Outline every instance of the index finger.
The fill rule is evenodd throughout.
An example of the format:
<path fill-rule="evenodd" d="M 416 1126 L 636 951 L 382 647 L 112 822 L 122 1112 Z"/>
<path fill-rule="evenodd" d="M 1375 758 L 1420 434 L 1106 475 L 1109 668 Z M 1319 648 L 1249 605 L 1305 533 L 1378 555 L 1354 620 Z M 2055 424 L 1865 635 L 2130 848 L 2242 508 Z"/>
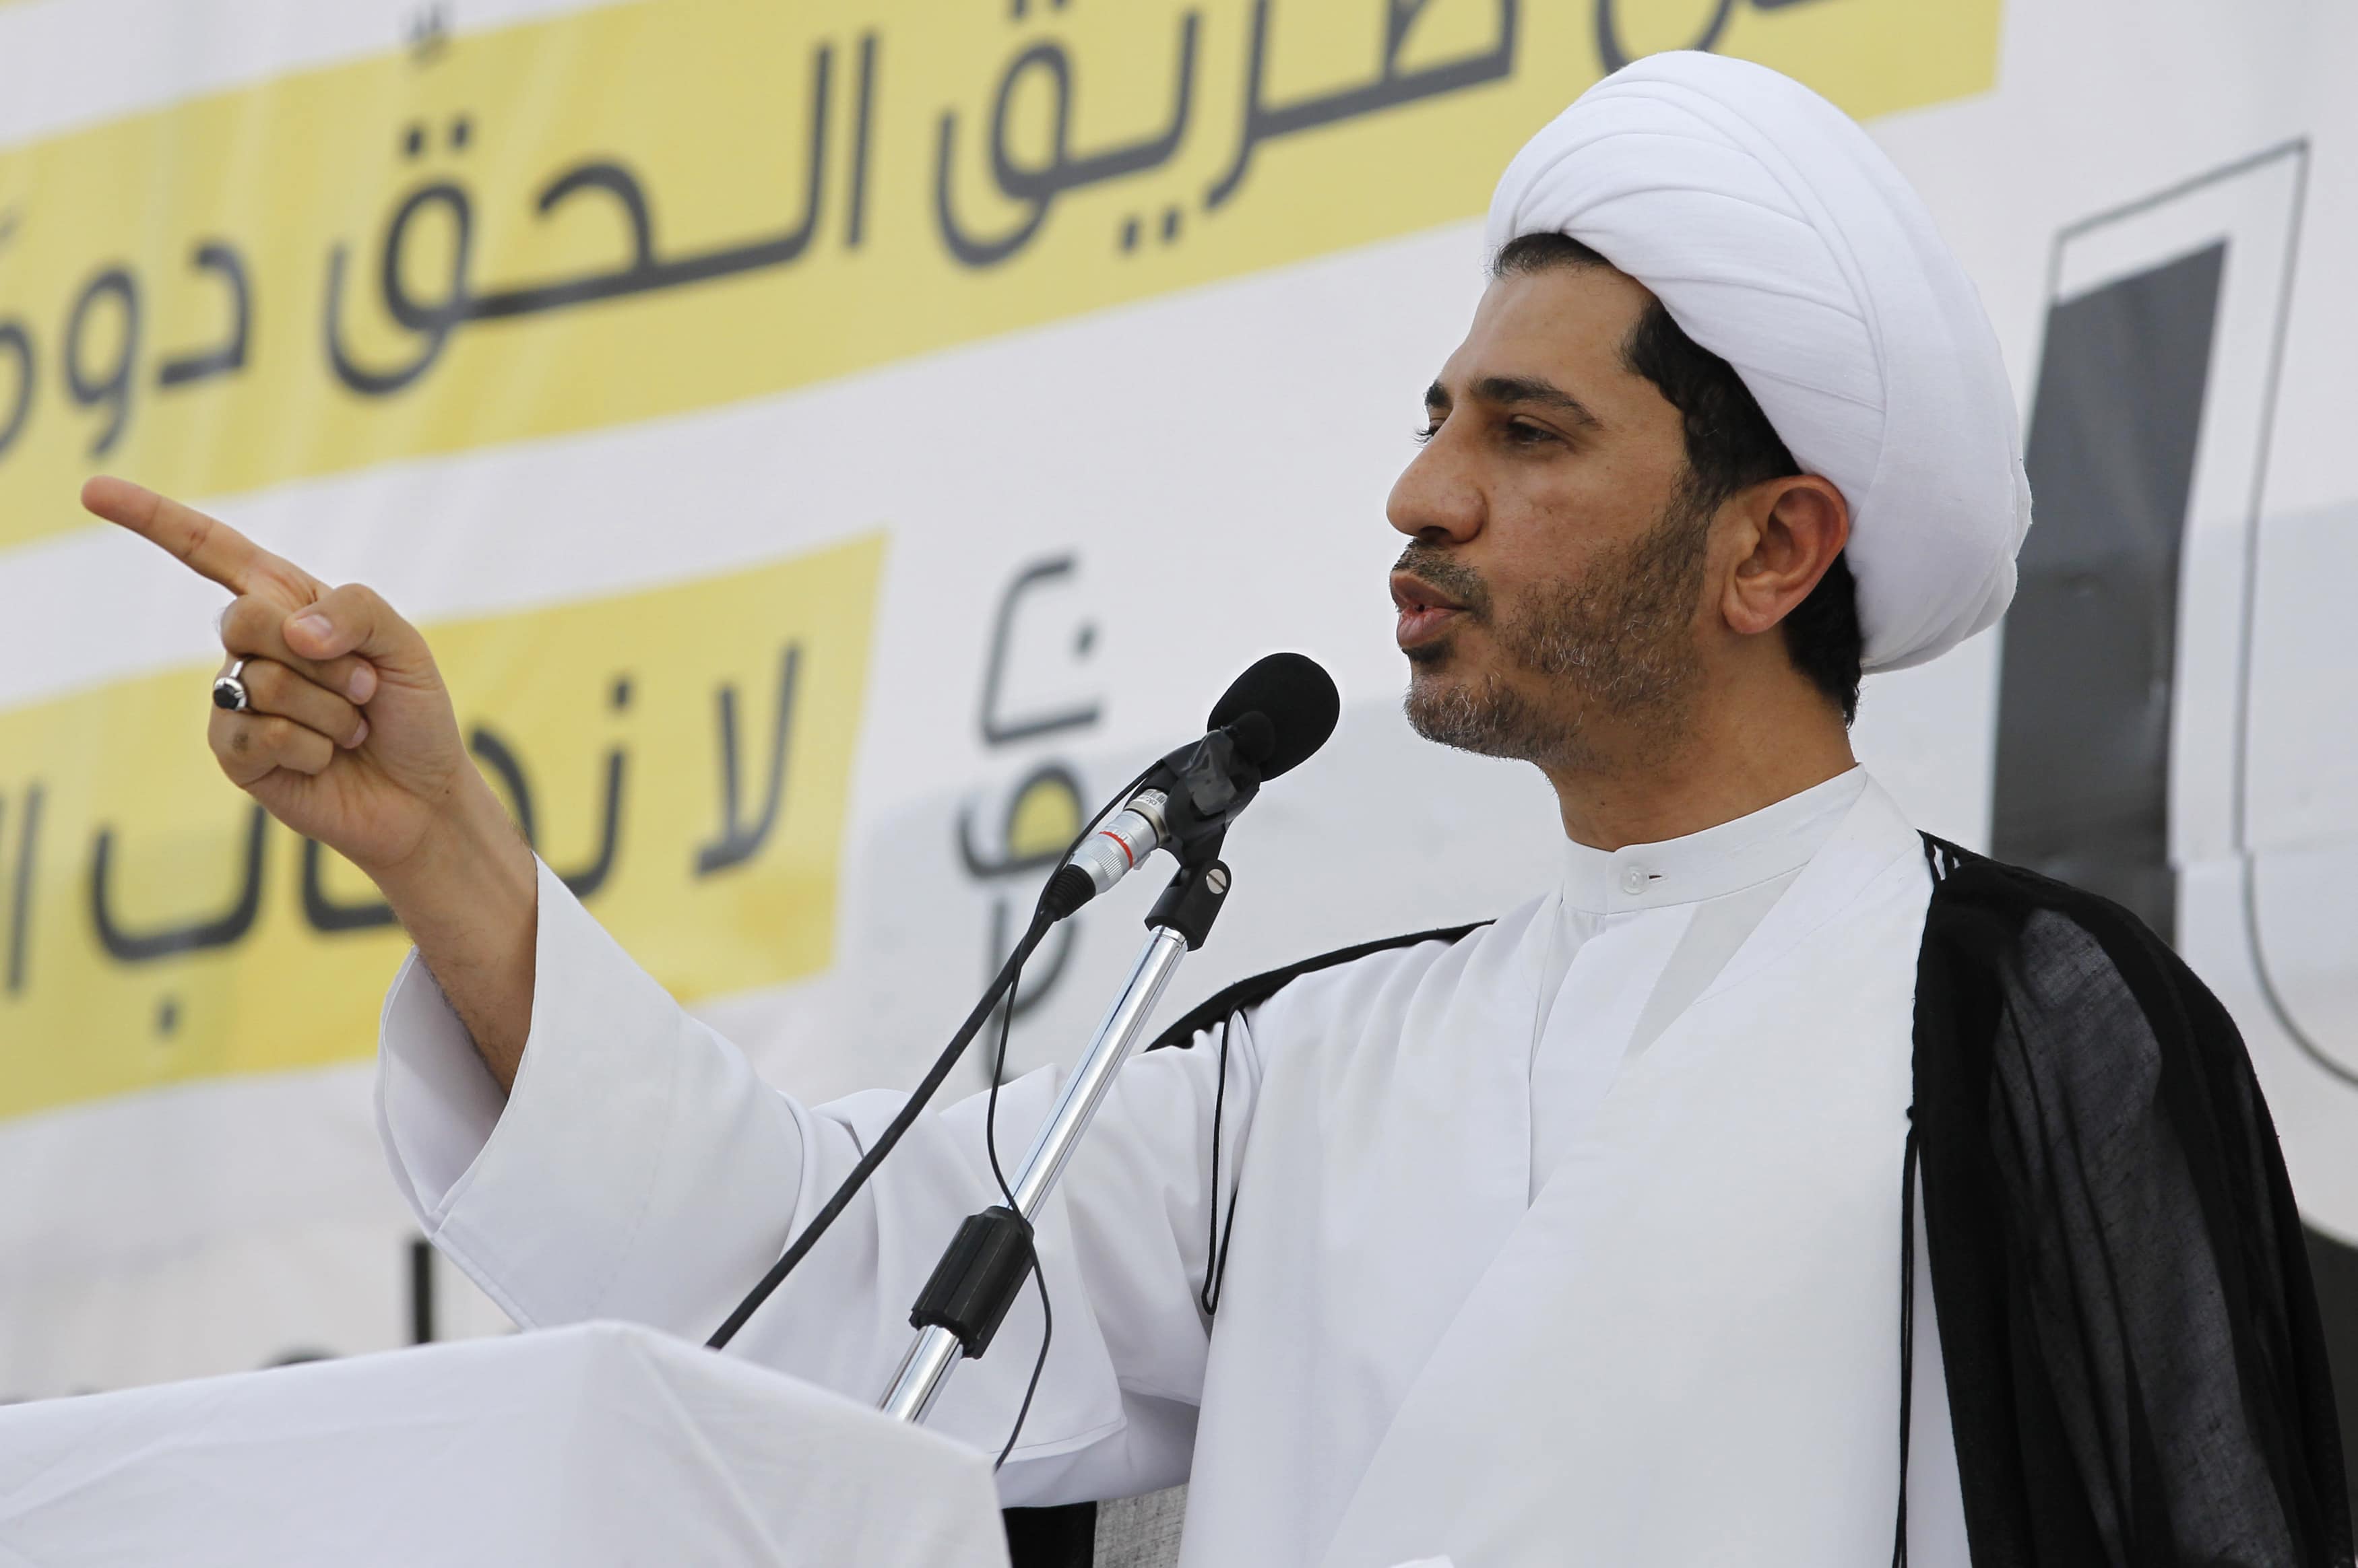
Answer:
<path fill-rule="evenodd" d="M 124 480 L 103 475 L 88 480 L 81 491 L 81 503 L 91 513 L 141 535 L 176 557 L 196 572 L 236 594 L 258 593 L 276 587 L 315 595 L 321 585 L 300 568 L 257 546 L 231 526 L 159 493 Z"/>

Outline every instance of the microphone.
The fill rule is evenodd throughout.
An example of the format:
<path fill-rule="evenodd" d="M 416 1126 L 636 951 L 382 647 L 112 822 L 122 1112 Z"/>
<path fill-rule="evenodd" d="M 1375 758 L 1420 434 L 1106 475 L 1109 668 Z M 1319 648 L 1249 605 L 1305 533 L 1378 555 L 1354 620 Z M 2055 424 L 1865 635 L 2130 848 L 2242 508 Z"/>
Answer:
<path fill-rule="evenodd" d="M 1217 895 L 1225 885 L 1213 881 L 1215 860 L 1227 826 L 1254 796 L 1261 784 L 1303 762 L 1329 739 L 1339 716 L 1339 694 L 1326 673 L 1303 654 L 1283 653 L 1263 657 L 1236 680 L 1212 710 L 1204 738 L 1165 755 L 1125 787 L 1135 792 L 1113 819 L 1083 838 L 1044 889 L 1031 925 L 985 994 L 898 1114 L 870 1145 L 854 1169 L 707 1343 L 713 1349 L 724 1347 L 809 1252 L 922 1112 L 979 1029 L 1014 988 L 1022 967 L 1055 921 L 1065 918 L 1159 848 L 1168 849 Z M 1072 1081 L 1016 1184 L 1027 1187 L 1035 1171 L 1045 1171 L 1039 1192 L 1052 1183 L 1181 951 L 1199 946 L 1217 902 L 1188 922 L 1183 908 L 1163 922 L 1144 959 Z M 911 1315 L 930 1335 L 973 1333 L 986 1310 L 990 1314 L 979 1337 L 986 1345 L 1011 1297 L 974 1293 L 1020 1285 L 1026 1263 L 998 1267 L 1008 1255 L 998 1249 L 1011 1228 L 1028 1245 L 1029 1219 L 996 1209 L 968 1223 L 990 1219 L 990 1230 L 968 1250 L 963 1228 Z M 905 1420 L 921 1420 L 952 1360 L 922 1361 L 923 1339 L 905 1360 L 884 1408 Z M 1184 947 L 1162 940 L 1171 931 L 1185 938 Z M 967 1266 L 980 1259 L 997 1273 Z"/>
<path fill-rule="evenodd" d="M 1331 736 L 1339 718 L 1339 693 L 1332 678 L 1316 662 L 1299 653 L 1281 652 L 1258 660 L 1237 678 L 1209 713 L 1206 730 L 1233 729 L 1240 747 L 1247 745 L 1247 730 L 1262 738 L 1256 760 L 1262 783 L 1289 772 L 1320 749 Z"/>
<path fill-rule="evenodd" d="M 1253 798 L 1261 784 L 1299 765 L 1328 740 L 1339 718 L 1339 693 L 1328 674 L 1314 661 L 1298 653 L 1278 653 L 1259 660 L 1236 679 L 1209 713 L 1205 738 L 1165 755 L 1141 781 L 1143 786 L 1113 816 L 1084 839 L 1052 879 L 1042 896 L 1042 907 L 1060 920 L 1114 885 L 1158 848 L 1169 849 L 1184 861 L 1215 856 L 1227 827 Z"/>

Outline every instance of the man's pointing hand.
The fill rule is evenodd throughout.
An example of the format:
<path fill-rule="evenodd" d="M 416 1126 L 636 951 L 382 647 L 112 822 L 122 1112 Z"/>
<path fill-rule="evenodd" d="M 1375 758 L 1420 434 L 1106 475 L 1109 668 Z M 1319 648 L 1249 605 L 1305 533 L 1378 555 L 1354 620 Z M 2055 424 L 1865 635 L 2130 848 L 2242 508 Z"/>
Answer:
<path fill-rule="evenodd" d="M 143 536 L 235 596 L 220 619 L 221 638 L 249 697 L 246 710 L 211 709 L 208 740 L 222 771 L 285 825 L 335 849 L 368 873 L 386 894 L 503 1085 L 512 1081 L 530 1023 L 537 875 L 529 851 L 465 752 L 447 690 L 423 637 L 369 588 L 327 585 L 217 520 L 129 481 L 100 476 L 84 485 L 81 500 L 90 512 Z"/>
<path fill-rule="evenodd" d="M 413 857 L 463 783 L 473 781 L 446 690 L 424 639 L 371 589 L 357 585 L 331 588 L 215 519 L 136 484 L 103 476 L 87 481 L 81 497 L 89 511 L 145 537 L 235 596 L 220 619 L 221 639 L 231 660 L 243 659 L 247 711 L 212 710 L 208 740 L 223 772 L 287 826 L 336 849 L 373 876 Z"/>

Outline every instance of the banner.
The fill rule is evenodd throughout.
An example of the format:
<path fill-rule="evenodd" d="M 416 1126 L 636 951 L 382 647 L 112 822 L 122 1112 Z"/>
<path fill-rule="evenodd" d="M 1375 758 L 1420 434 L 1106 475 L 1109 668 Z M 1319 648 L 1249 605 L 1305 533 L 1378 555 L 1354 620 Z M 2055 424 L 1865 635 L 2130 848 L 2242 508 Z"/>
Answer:
<path fill-rule="evenodd" d="M 0 545 L 75 526 L 74 481 L 100 459 L 176 493 L 220 494 L 372 463 L 668 416 L 821 381 L 946 346 L 1404 233 L 1478 212 L 1514 147 L 1612 58 L 1683 41 L 1678 5 L 1596 10 L 1485 0 L 1370 6 L 1361 0 L 1219 0 L 1217 4 L 771 6 L 720 0 L 602 6 L 268 80 L 22 147 L 0 165 L 0 211 L 9 217 L 0 319 Z M 1722 7 L 1698 37 L 1796 73 L 1863 115 L 1985 89 L 1994 70 L 1998 0 L 1790 0 Z"/>
<path fill-rule="evenodd" d="M 423 627 L 447 678 L 469 703 L 460 723 L 474 760 L 503 794 L 522 833 L 611 931 L 684 997 L 736 992 L 825 970 L 833 954 L 831 907 L 883 546 L 876 537 L 728 577 L 498 617 Z M 384 983 L 409 946 L 389 909 L 341 858 L 277 827 L 259 807 L 224 792 L 186 692 L 209 679 L 210 666 L 188 666 L 0 714 L 0 752 L 37 769 L 20 790 L 7 926 L 6 1014 L 26 1039 L 81 1042 L 78 1049 L 19 1056 L 0 1077 L 0 1118 L 201 1076 L 295 1068 L 349 1059 L 369 1041 Z"/>
<path fill-rule="evenodd" d="M 2009 621 L 1931 666 L 1867 682 L 1855 744 L 1920 826 L 2106 891 L 2172 937 L 2248 1034 L 2330 1283 L 2358 1211 L 2358 674 L 2334 593 L 2358 572 L 2358 490 L 2341 458 L 2354 322 L 2331 285 L 2358 254 L 2346 187 L 2358 118 L 2332 75 L 2358 25 L 2299 6 L 2057 0 L 1061 0 L 827 5 L 49 0 L 0 7 L 0 1397 L 36 1397 L 505 1326 L 416 1236 L 384 1174 L 369 1102 L 377 1006 L 406 944 L 357 871 L 255 814 L 203 748 L 220 592 L 77 509 L 80 481 L 110 470 L 185 495 L 330 580 L 368 581 L 427 631 L 450 679 L 470 750 L 543 855 L 654 976 L 806 1100 L 914 1079 L 1016 936 L 1046 864 L 1106 791 L 1181 739 L 1250 657 L 1294 646 L 1330 666 L 1347 696 L 1336 741 L 1267 794 L 1229 842 L 1238 883 L 1217 938 L 1182 969 L 1167 1014 L 1238 977 L 1347 943 L 1496 914 L 1550 882 L 1562 828 L 1537 773 L 1421 743 L 1399 717 L 1383 499 L 1484 282 L 1478 217 L 1511 151 L 1614 63 L 1663 48 L 1704 47 L 1777 65 L 1860 116 L 1924 194 L 1990 306 L 2023 407 L 2037 515 Z M 1015 1005 L 1016 1068 L 1075 1056 L 1135 950 L 1153 879 L 1135 877 L 1043 947 Z"/>

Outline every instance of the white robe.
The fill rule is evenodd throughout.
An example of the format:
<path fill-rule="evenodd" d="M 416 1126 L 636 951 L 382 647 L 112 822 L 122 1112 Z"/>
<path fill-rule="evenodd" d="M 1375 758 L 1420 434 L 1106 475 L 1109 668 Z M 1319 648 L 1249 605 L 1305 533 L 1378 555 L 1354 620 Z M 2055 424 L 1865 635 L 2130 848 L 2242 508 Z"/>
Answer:
<path fill-rule="evenodd" d="M 1370 1568 L 1446 1552 L 1459 1568 L 1556 1563 L 1857 1565 L 1887 1562 L 1898 1486 L 1899 1193 L 1917 957 L 1931 884 L 1918 838 L 1882 789 L 1855 773 L 1748 817 L 1668 844 L 1568 853 L 1563 886 L 1460 940 L 1390 950 L 1299 979 L 1231 1025 L 1221 1177 L 1241 1186 L 1217 1333 L 1202 1315 L 1217 1031 L 1130 1063 L 1039 1222 L 1055 1334 L 1040 1395 L 1000 1485 L 1010 1505 L 1122 1496 L 1191 1479 L 1183 1563 L 1206 1568 Z M 900 1103 L 882 1091 L 808 1108 L 759 1081 L 737 1050 L 684 1014 L 544 871 L 533 1029 L 514 1093 L 504 1104 L 427 972 L 412 960 L 384 1009 L 379 1116 L 397 1179 L 435 1242 L 525 1325 L 622 1317 L 702 1337 L 808 1219 Z M 907 1345 L 906 1309 L 961 1217 L 998 1198 L 982 1156 L 979 1098 L 925 1119 L 730 1351 L 873 1400 Z M 1963 1568 L 1966 1549 L 1930 1289 L 1920 1244 L 1909 1539 L 1915 1568 Z M 987 1358 L 959 1368 L 932 1424 L 996 1450 L 1040 1342 L 1037 1300 L 1027 1291 Z M 1001 1149 L 1024 1147 L 1056 1088 L 1045 1070 L 1001 1091 Z"/>

